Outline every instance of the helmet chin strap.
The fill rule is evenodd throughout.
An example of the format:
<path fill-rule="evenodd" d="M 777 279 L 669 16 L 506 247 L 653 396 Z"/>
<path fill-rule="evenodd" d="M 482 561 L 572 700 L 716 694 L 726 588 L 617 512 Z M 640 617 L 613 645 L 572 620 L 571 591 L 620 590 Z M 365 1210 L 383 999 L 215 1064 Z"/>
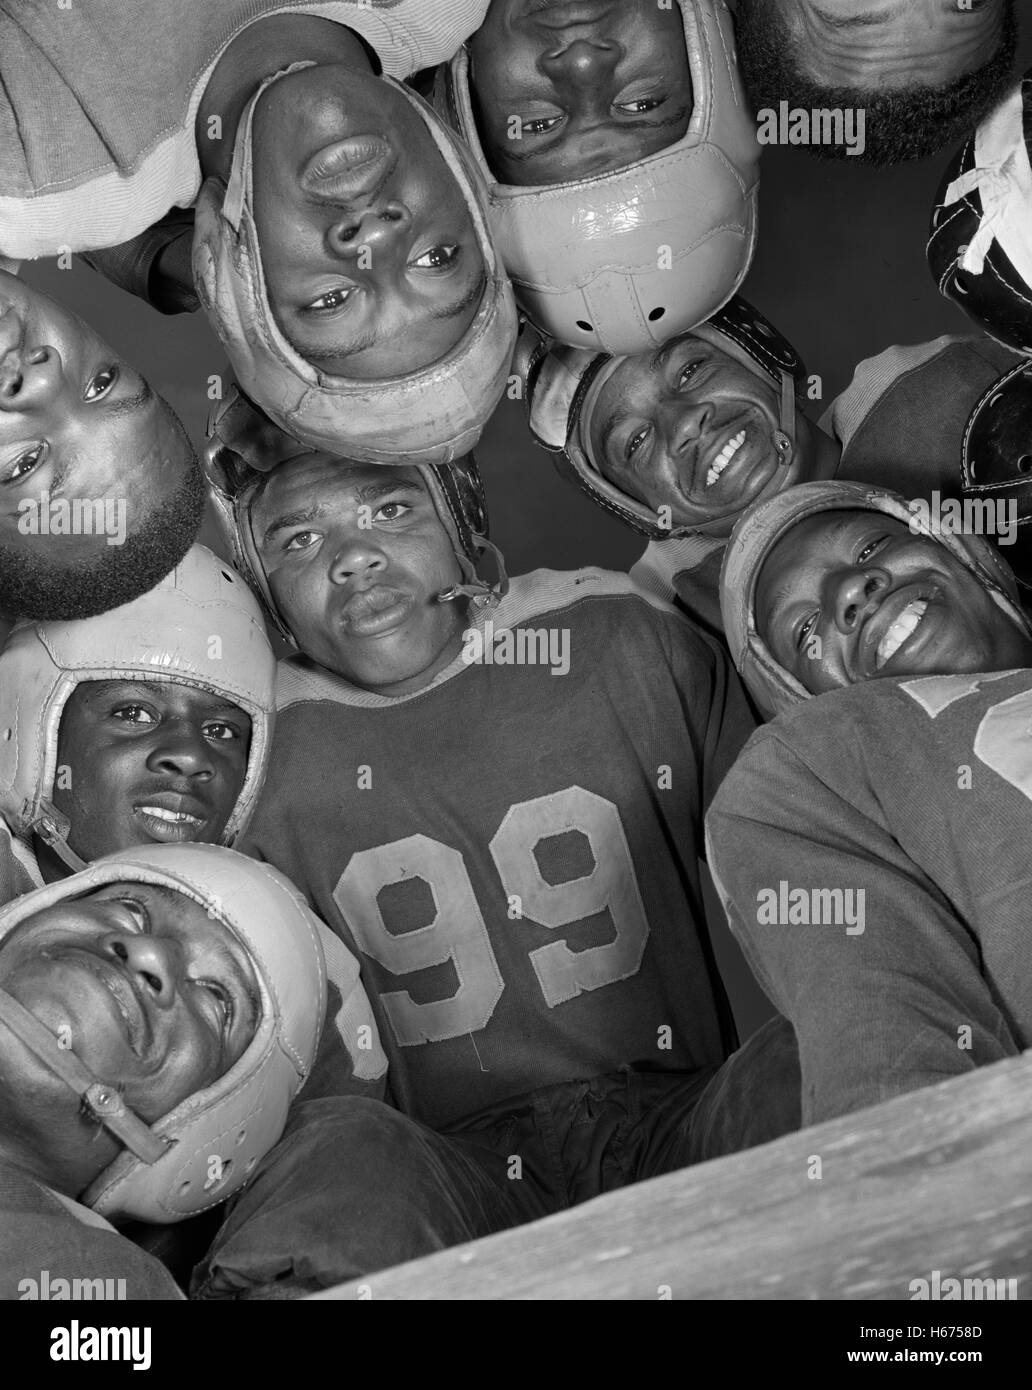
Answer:
<path fill-rule="evenodd" d="M 78 872 L 88 866 L 70 847 L 67 842 L 70 826 L 70 821 L 47 800 L 40 798 L 34 803 L 27 802 L 23 808 L 22 820 L 61 860 L 73 872 Z"/>
<path fill-rule="evenodd" d="M 788 372 L 782 372 L 779 429 L 773 432 L 772 438 L 777 455 L 777 465 L 786 467 L 790 464 L 794 450 L 796 429 L 795 382 Z"/>
<path fill-rule="evenodd" d="M 437 603 L 452 602 L 464 597 L 469 598 L 477 608 L 496 608 L 508 589 L 508 579 L 503 557 L 497 547 L 484 537 L 477 535 L 474 539 L 478 549 L 491 551 L 499 576 L 493 585 L 478 577 L 472 564 L 465 555 L 456 552 L 465 578 L 465 582 L 453 585 L 440 591 L 436 596 Z"/>
<path fill-rule="evenodd" d="M 70 1048 L 62 1047 L 59 1041 L 36 1017 L 5 991 L 0 988 L 0 1023 L 6 1026 L 35 1057 L 78 1095 L 83 1113 L 92 1120 L 102 1125 L 123 1145 L 144 1163 L 152 1164 L 162 1157 L 174 1141 L 161 1138 L 125 1104 L 124 1099 L 114 1087 L 96 1079 Z"/>

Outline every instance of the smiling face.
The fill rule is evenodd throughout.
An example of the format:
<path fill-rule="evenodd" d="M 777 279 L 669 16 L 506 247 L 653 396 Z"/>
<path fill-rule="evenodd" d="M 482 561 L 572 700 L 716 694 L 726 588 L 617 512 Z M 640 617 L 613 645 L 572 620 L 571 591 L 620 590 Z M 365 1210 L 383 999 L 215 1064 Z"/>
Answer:
<path fill-rule="evenodd" d="M 460 651 L 464 604 L 437 601 L 438 594 L 461 580 L 461 570 L 449 536 L 418 471 L 412 468 L 363 466 L 315 454 L 286 463 L 274 470 L 251 508 L 251 528 L 275 603 L 301 651 L 314 661 L 360 687 L 388 696 L 424 688 Z"/>
<path fill-rule="evenodd" d="M 654 0 L 492 0 L 486 19 L 470 41 L 471 77 L 480 136 L 490 165 L 501 182 L 517 185 L 546 185 L 582 179 L 628 166 L 677 142 L 687 133 L 694 101 L 682 17 L 676 4 L 661 9 Z"/>
<path fill-rule="evenodd" d="M 240 1058 L 253 1037 L 260 1015 L 258 984 L 250 958 L 239 940 L 195 901 L 176 891 L 148 883 L 118 883 L 40 911 L 19 924 L 0 946 L 0 985 L 69 1047 L 99 1080 L 122 1088 L 128 1106 L 151 1124 L 187 1097 L 217 1080 Z"/>
<path fill-rule="evenodd" d="M 772 384 L 701 338 L 685 335 L 654 351 L 627 358 L 601 388 L 589 421 L 589 449 L 596 467 L 614 486 L 655 510 L 669 506 L 674 526 L 692 526 L 735 516 L 751 503 L 811 477 L 815 458 L 814 436 L 806 419 L 797 413 L 796 444 L 787 464 L 782 464 L 773 439 L 779 427 L 780 399 Z"/>
<path fill-rule="evenodd" d="M 251 718 L 238 706 L 201 688 L 177 683 L 92 681 L 78 684 L 64 707 L 59 728 L 58 768 L 66 769 L 51 794 L 55 807 L 70 820 L 69 845 L 86 862 L 121 849 L 153 843 L 218 842 L 241 791 L 246 772 L 251 732 Z"/>
<path fill-rule="evenodd" d="M 1032 643 L 994 601 L 989 591 L 938 541 L 911 533 L 906 523 L 878 512 L 844 510 L 819 513 L 796 524 L 773 546 L 758 576 L 754 603 L 758 633 L 778 662 L 814 695 L 876 677 L 968 673 L 1011 669 L 1032 665 Z"/>
<path fill-rule="evenodd" d="M 486 284 L 485 263 L 461 188 L 447 168 L 426 125 L 407 99 L 378 78 L 332 65 L 304 69 L 272 84 L 259 100 L 254 117 L 254 213 L 270 307 L 282 332 L 301 356 L 329 375 L 360 379 L 393 378 L 416 372 L 443 358 L 460 342 L 476 315 Z"/>
<path fill-rule="evenodd" d="M 22 502 L 45 503 L 43 496 L 89 499 L 125 499 L 128 531 L 180 485 L 193 465 L 192 450 L 176 418 L 145 381 L 80 319 L 12 275 L 0 270 L 0 538 L 11 551 L 37 552 L 42 544 L 60 547 L 66 562 L 106 549 L 105 536 L 40 536 L 21 532 Z"/>
<path fill-rule="evenodd" d="M 1002 40 L 1005 0 L 973 0 L 963 7 L 957 0 L 740 0 L 750 23 L 761 23 L 764 13 L 775 12 L 786 26 L 797 62 L 811 79 L 826 87 L 857 87 L 871 90 L 923 86 L 940 87 L 986 63 Z"/>

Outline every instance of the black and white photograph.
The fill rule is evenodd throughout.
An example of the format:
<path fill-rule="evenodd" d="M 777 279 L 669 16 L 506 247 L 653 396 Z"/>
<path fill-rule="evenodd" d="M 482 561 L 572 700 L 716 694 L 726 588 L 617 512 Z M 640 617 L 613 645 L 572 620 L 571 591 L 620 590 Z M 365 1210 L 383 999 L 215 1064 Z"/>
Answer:
<path fill-rule="evenodd" d="M 191 1337 L 215 1338 L 207 1369 L 231 1365 L 216 1322 L 157 1304 L 192 1302 L 690 1302 L 687 1327 L 745 1366 L 767 1367 L 763 1329 L 779 1328 L 797 1365 L 1007 1363 L 1032 1281 L 1032 14 L 1026 0 L 0 0 L 0 1292 L 8 1341 L 42 1374 L 186 1369 Z M 340 1338 L 324 1309 L 286 1360 L 293 1375 Z M 245 1363 L 261 1371 L 271 1327 L 238 1317 Z"/>

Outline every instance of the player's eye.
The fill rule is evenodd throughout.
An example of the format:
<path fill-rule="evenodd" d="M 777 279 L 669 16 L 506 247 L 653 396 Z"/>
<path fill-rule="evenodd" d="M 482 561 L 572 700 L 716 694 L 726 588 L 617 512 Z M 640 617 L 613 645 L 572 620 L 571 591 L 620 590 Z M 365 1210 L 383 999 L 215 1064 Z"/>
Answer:
<path fill-rule="evenodd" d="M 284 546 L 284 550 L 298 552 L 310 548 L 318 541 L 318 533 L 311 531 L 302 531 L 291 536 Z"/>
<path fill-rule="evenodd" d="M 121 706 L 112 711 L 112 717 L 127 723 L 142 724 L 154 724 L 158 722 L 152 711 L 141 705 L 131 704 Z"/>
<path fill-rule="evenodd" d="M 454 245 L 439 245 L 430 248 L 411 263 L 416 267 L 435 270 L 449 269 L 455 265 L 459 257 L 459 247 Z"/>
<path fill-rule="evenodd" d="M 329 291 L 304 306 L 305 310 L 316 313 L 332 311 L 341 308 L 348 301 L 354 292 L 354 287 L 340 287 Z"/>
<path fill-rule="evenodd" d="M 217 741 L 232 741 L 241 738 L 241 731 L 230 723 L 222 721 L 208 721 L 202 726 L 205 737 Z"/>
<path fill-rule="evenodd" d="M 398 501 L 393 501 L 382 504 L 377 510 L 374 519 L 389 522 L 400 520 L 413 510 L 408 504 Z"/>
<path fill-rule="evenodd" d="M 117 366 L 110 366 L 95 374 L 87 384 L 83 394 L 84 400 L 91 402 L 100 399 L 109 393 L 120 375 Z"/>
<path fill-rule="evenodd" d="M 679 388 L 682 389 L 690 383 L 702 365 L 701 359 L 693 359 L 683 365 L 678 374 L 677 383 Z"/>
<path fill-rule="evenodd" d="M 796 634 L 796 645 L 797 649 L 801 648 L 812 634 L 816 626 L 818 614 L 815 612 L 810 615 L 800 624 Z"/>
<path fill-rule="evenodd" d="M 144 904 L 136 898 L 125 896 L 121 896 L 116 899 L 127 911 L 135 923 L 140 934 L 150 931 L 150 920 L 149 915 Z"/>
<path fill-rule="evenodd" d="M 526 135 L 540 135 L 548 133 L 559 125 L 563 119 L 561 115 L 530 118 L 521 120 L 521 134 Z"/>
<path fill-rule="evenodd" d="M 633 458 L 640 450 L 649 436 L 650 431 L 650 427 L 646 426 L 640 430 L 629 439 L 625 448 L 625 457 L 629 460 Z"/>
<path fill-rule="evenodd" d="M 202 979 L 194 982 L 208 994 L 215 1001 L 219 1018 L 220 1028 L 223 1033 L 228 1032 L 232 1025 L 235 1015 L 235 1005 L 233 997 L 230 991 L 217 981 L 206 979 Z"/>
<path fill-rule="evenodd" d="M 878 551 L 887 538 L 884 536 L 879 536 L 874 540 L 869 542 L 863 546 L 857 556 L 857 564 L 862 565 Z"/>
<path fill-rule="evenodd" d="M 643 114 L 649 112 L 661 106 L 666 98 L 662 96 L 641 97 L 630 101 L 617 104 L 615 109 L 628 114 Z"/>
<path fill-rule="evenodd" d="M 34 471 L 47 455 L 49 447 L 45 441 L 41 441 L 18 455 L 4 470 L 2 480 L 5 483 L 15 482 Z"/>

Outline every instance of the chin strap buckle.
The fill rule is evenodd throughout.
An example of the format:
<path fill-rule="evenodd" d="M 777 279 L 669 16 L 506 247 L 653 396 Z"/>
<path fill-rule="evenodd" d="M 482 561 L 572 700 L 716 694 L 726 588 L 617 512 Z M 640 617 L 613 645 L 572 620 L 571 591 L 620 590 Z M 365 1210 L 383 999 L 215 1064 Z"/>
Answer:
<path fill-rule="evenodd" d="M 40 798 L 34 802 L 26 801 L 22 810 L 22 822 L 55 852 L 64 864 L 73 872 L 78 872 L 88 866 L 70 847 L 66 841 L 71 827 L 68 818 L 61 813 L 47 800 Z"/>

